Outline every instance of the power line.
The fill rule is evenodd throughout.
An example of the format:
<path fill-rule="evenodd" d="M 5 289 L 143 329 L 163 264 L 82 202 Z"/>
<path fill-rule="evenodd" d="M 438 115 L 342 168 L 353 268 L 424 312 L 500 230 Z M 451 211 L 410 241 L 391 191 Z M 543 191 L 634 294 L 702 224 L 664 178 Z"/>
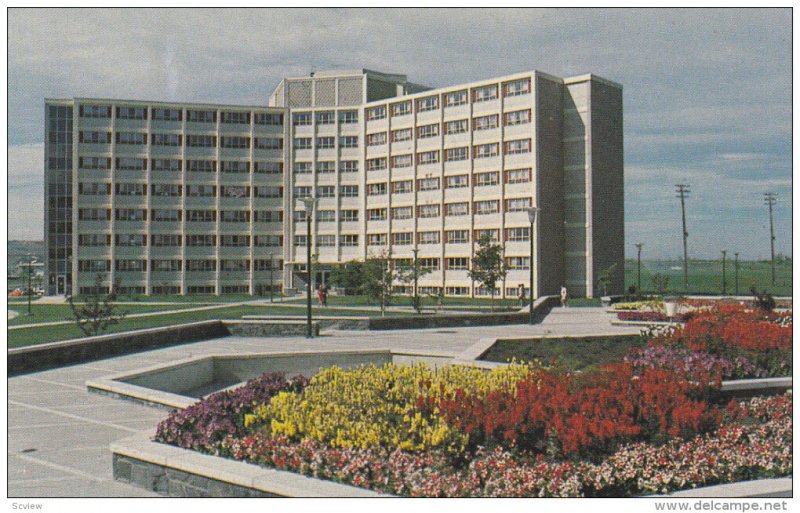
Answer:
<path fill-rule="evenodd" d="M 771 192 L 764 193 L 764 202 L 769 208 L 770 230 L 771 261 L 771 273 L 772 285 L 774 286 L 776 282 L 775 267 L 775 258 L 774 245 L 775 239 L 773 221 L 773 207 L 777 200 L 777 193 Z"/>
<path fill-rule="evenodd" d="M 690 184 L 675 184 L 676 191 L 681 201 L 682 223 L 683 252 L 684 254 L 684 286 L 687 292 L 689 288 L 688 279 L 688 259 L 687 242 L 688 234 L 686 226 L 685 205 L 685 199 L 690 193 Z"/>

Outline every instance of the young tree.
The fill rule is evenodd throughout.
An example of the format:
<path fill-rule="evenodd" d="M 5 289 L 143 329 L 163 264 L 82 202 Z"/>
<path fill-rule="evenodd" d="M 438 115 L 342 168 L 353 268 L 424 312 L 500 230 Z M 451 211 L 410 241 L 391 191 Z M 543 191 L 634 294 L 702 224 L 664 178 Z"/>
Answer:
<path fill-rule="evenodd" d="M 119 289 L 120 279 L 115 280 L 108 294 L 100 293 L 104 281 L 102 273 L 95 276 L 94 287 L 94 293 L 86 295 L 84 303 L 76 304 L 72 295 L 68 296 L 68 301 L 78 327 L 86 336 L 97 336 L 126 317 L 127 313 L 117 311 L 116 301 Z"/>
<path fill-rule="evenodd" d="M 345 295 L 356 294 L 363 290 L 364 282 L 363 269 L 364 263 L 356 259 L 346 263 L 334 266 L 331 271 L 331 280 L 334 285 L 345 290 Z"/>
<path fill-rule="evenodd" d="M 491 296 L 492 311 L 493 311 L 495 290 L 497 282 L 501 281 L 507 276 L 507 270 L 503 261 L 503 247 L 498 244 L 493 244 L 491 240 L 488 236 L 484 236 L 478 242 L 478 247 L 472 260 L 472 268 L 468 274 L 471 279 L 478 282 L 484 287 L 489 288 Z"/>
<path fill-rule="evenodd" d="M 608 295 L 608 289 L 611 284 L 612 278 L 617 268 L 617 264 L 614 264 L 609 267 L 599 272 L 597 282 L 598 289 L 602 292 L 602 295 Z"/>
<path fill-rule="evenodd" d="M 397 280 L 405 284 L 411 285 L 413 290 L 411 298 L 411 304 L 417 313 L 421 313 L 422 309 L 422 298 L 418 292 L 418 282 L 421 277 L 430 273 L 432 269 L 420 267 L 419 259 L 415 256 L 410 265 L 399 266 L 397 270 Z"/>
<path fill-rule="evenodd" d="M 391 260 L 384 252 L 380 256 L 367 258 L 363 263 L 362 272 L 363 283 L 361 292 L 365 294 L 372 300 L 378 303 L 380 307 L 381 316 L 385 315 L 386 306 L 390 305 L 392 297 L 392 284 L 396 276 L 390 265 Z"/>
<path fill-rule="evenodd" d="M 655 273 L 651 278 L 651 285 L 656 292 L 661 296 L 665 295 L 669 286 L 670 278 L 668 275 L 664 275 L 660 273 Z"/>

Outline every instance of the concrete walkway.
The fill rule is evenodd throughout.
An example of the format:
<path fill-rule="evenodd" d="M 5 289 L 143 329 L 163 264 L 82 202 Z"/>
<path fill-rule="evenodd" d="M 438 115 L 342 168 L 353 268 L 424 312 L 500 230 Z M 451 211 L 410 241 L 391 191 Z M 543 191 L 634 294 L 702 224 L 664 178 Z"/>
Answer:
<path fill-rule="evenodd" d="M 25 375 L 8 379 L 8 497 L 129 497 L 152 496 L 150 492 L 113 481 L 109 443 L 143 430 L 154 434 L 156 424 L 167 415 L 165 411 L 114 398 L 87 392 L 84 384 L 87 379 L 103 377 L 113 373 L 210 353 L 237 354 L 255 352 L 308 350 L 387 348 L 394 350 L 458 356 L 483 339 L 491 338 L 554 335 L 628 334 L 638 333 L 638 329 L 611 326 L 612 315 L 599 308 L 557 308 L 539 325 L 384 331 L 332 331 L 313 339 L 297 337 L 279 338 L 255 338 L 231 337 L 183 345 Z"/>

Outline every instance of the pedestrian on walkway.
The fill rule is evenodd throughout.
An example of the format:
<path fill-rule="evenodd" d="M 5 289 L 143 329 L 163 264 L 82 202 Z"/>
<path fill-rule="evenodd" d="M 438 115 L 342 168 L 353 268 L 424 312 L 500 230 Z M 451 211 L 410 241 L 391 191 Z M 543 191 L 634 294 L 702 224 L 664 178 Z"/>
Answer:
<path fill-rule="evenodd" d="M 323 307 L 327 307 L 328 292 L 328 288 L 325 284 L 321 284 L 321 297 L 322 305 Z"/>
<path fill-rule="evenodd" d="M 524 307 L 526 303 L 526 297 L 524 284 L 519 284 L 518 287 L 518 297 L 520 305 L 520 307 Z"/>
<path fill-rule="evenodd" d="M 320 307 L 324 305 L 323 292 L 323 286 L 324 285 L 320 284 L 317 287 L 317 292 L 318 302 Z"/>
<path fill-rule="evenodd" d="M 561 305 L 562 307 L 566 307 L 568 303 L 568 293 L 567 289 L 563 284 L 561 287 L 560 293 Z"/>

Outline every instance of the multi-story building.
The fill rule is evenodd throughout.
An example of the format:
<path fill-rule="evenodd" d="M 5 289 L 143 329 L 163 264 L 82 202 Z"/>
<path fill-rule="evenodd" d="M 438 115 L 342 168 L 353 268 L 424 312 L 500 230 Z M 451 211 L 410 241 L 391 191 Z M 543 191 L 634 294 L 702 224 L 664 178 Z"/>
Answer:
<path fill-rule="evenodd" d="M 153 294 L 237 293 L 260 294 L 271 288 L 301 288 L 307 281 L 306 245 L 309 241 L 303 197 L 317 198 L 311 221 L 314 281 L 327 282 L 332 265 L 381 254 L 404 264 L 415 258 L 431 271 L 419 280 L 420 293 L 472 296 L 490 294 L 467 277 L 478 239 L 485 236 L 502 244 L 508 273 L 498 295 L 514 297 L 534 273 L 534 296 L 556 293 L 565 284 L 572 295 L 596 295 L 598 274 L 617 263 L 610 290 L 622 290 L 623 242 L 623 154 L 621 86 L 590 74 L 564 79 L 534 71 L 433 90 L 407 81 L 405 76 L 358 70 L 282 79 L 264 107 L 94 99 L 46 100 L 45 174 L 47 267 L 50 293 L 90 292 L 99 273 L 103 290 L 119 279 L 123 292 Z M 540 208 L 532 234 L 526 210 L 532 205 Z"/>

